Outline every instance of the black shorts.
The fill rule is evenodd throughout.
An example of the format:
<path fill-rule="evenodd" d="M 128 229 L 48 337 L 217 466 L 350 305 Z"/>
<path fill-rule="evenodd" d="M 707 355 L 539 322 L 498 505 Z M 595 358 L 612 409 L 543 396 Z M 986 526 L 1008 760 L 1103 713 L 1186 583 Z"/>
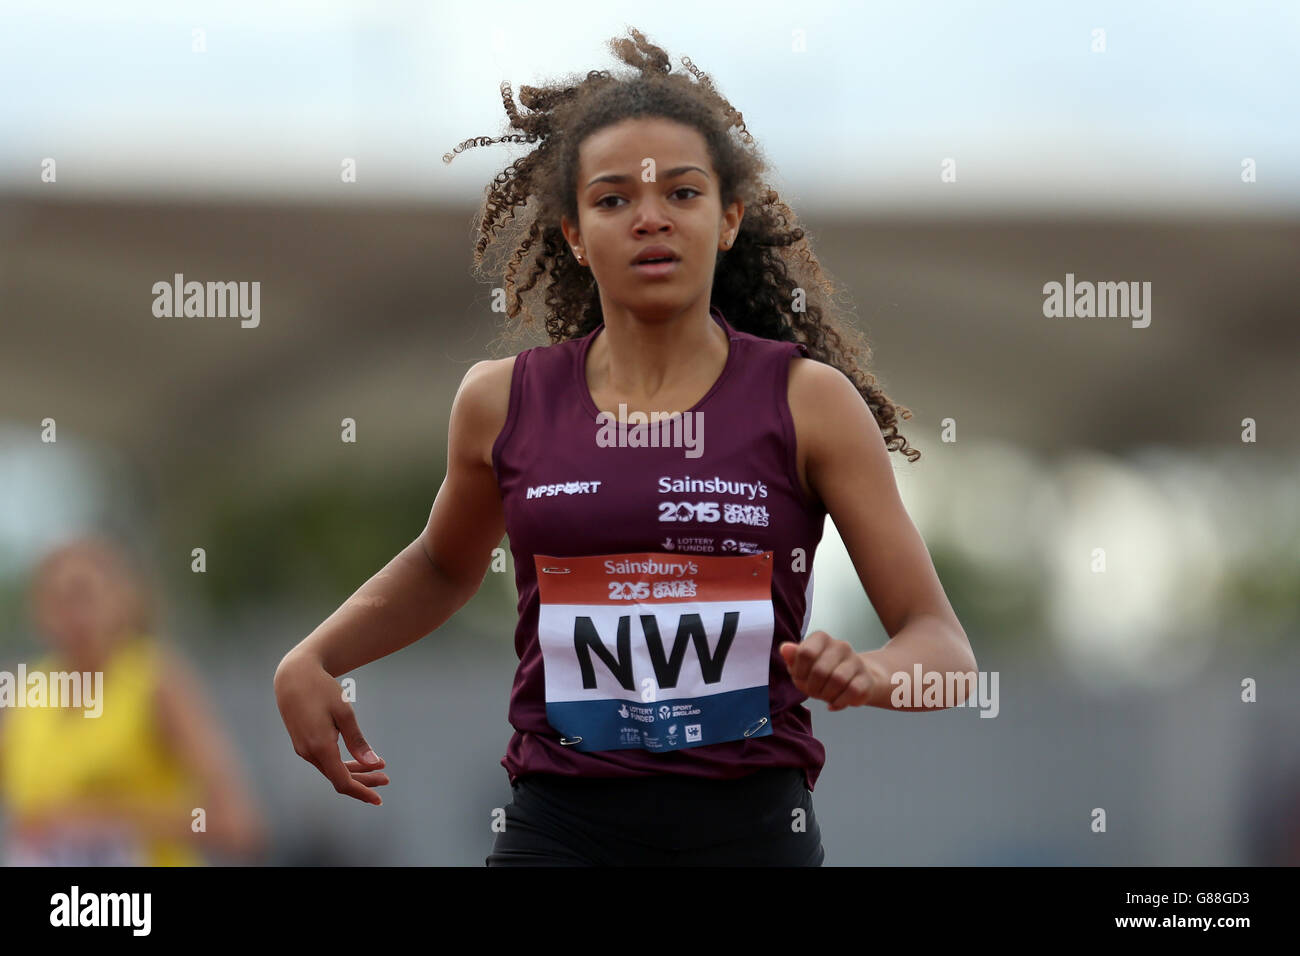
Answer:
<path fill-rule="evenodd" d="M 725 780 L 669 775 L 628 778 L 590 778 L 537 773 L 521 776 L 512 785 L 513 799 L 505 808 L 505 829 L 497 834 L 486 866 L 821 866 L 825 855 L 803 771 L 797 768 L 763 768 L 742 778 Z"/>

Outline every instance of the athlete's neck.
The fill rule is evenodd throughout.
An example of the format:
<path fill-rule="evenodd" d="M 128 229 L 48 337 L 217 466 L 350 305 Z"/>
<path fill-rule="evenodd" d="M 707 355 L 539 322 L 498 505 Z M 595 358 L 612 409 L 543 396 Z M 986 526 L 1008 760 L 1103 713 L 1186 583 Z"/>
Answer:
<path fill-rule="evenodd" d="M 657 399 L 666 398 L 682 401 L 682 396 L 700 398 L 721 373 L 729 353 L 728 333 L 714 320 L 706 301 L 701 307 L 693 308 L 666 319 L 646 319 L 617 308 L 606 314 L 604 329 L 597 334 L 588 351 L 586 366 L 587 383 L 593 395 L 617 396 L 633 409 L 650 410 Z"/>

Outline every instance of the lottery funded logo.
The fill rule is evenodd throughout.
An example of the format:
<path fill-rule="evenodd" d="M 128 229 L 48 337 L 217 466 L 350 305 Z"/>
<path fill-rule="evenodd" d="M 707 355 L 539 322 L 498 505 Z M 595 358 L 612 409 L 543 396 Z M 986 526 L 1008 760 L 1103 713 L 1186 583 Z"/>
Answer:
<path fill-rule="evenodd" d="M 758 542 L 733 538 L 716 539 L 712 537 L 694 536 L 665 536 L 658 544 L 666 552 L 699 553 L 711 553 L 719 551 L 725 553 L 757 553 L 764 550 Z"/>
<path fill-rule="evenodd" d="M 717 550 L 714 543 L 715 539 L 711 537 L 695 536 L 665 536 L 658 544 L 664 551 L 671 552 L 675 551 L 680 552 L 693 553 L 712 552 Z"/>

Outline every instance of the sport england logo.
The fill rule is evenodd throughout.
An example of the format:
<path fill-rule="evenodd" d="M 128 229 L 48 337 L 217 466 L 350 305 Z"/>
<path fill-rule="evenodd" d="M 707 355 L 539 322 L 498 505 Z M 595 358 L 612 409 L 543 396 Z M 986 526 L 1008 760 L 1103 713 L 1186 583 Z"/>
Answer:
<path fill-rule="evenodd" d="M 753 555 L 692 557 L 688 563 L 649 553 L 561 558 L 535 555 L 539 595 L 538 632 L 544 664 L 547 721 L 578 750 L 594 751 L 638 748 L 661 751 L 771 734 L 768 688 L 775 625 L 771 591 L 772 551 Z M 680 579 L 684 562 L 693 566 L 689 583 Z M 684 741 L 675 724 L 689 717 Z"/>

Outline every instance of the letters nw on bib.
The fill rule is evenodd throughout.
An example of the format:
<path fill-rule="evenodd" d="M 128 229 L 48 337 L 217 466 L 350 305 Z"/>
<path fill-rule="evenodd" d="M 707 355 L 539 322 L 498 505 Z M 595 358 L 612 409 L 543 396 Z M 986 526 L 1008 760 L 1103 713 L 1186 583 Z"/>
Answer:
<path fill-rule="evenodd" d="M 744 557 L 643 554 L 577 558 L 536 557 L 540 600 L 538 632 L 544 661 L 548 721 L 581 751 L 639 748 L 658 751 L 711 744 L 771 733 L 768 694 L 768 666 L 772 639 L 771 552 Z"/>

